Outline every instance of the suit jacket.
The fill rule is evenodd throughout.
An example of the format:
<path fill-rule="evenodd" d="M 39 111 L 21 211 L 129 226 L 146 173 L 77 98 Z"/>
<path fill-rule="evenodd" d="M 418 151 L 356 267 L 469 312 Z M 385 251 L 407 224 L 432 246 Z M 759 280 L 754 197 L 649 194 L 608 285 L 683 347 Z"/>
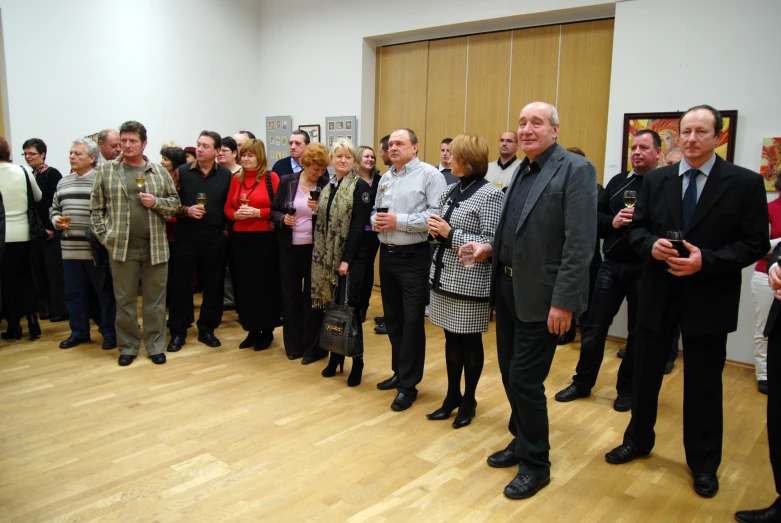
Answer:
<path fill-rule="evenodd" d="M 292 227 L 287 226 L 283 222 L 285 214 L 283 211 L 285 203 L 294 199 L 298 188 L 299 183 L 300 173 L 290 173 L 284 176 L 280 176 L 280 181 L 271 209 L 271 220 L 276 232 L 276 236 L 278 241 L 282 247 L 292 248 Z M 326 173 L 317 180 L 317 186 L 322 188 L 329 183 L 329 178 Z M 314 241 L 314 230 L 316 215 L 314 215 L 312 223 L 312 238 Z"/>
<path fill-rule="evenodd" d="M 742 279 L 741 270 L 764 256 L 770 249 L 766 193 L 761 176 L 751 171 L 728 163 L 717 157 L 697 204 L 690 229 L 683 231 L 682 216 L 682 177 L 677 164 L 653 170 L 645 175 L 643 185 L 628 233 L 629 242 L 645 264 L 645 274 L 641 282 L 637 321 L 639 326 L 655 330 L 660 329 L 670 299 L 682 299 L 681 329 L 689 335 L 698 336 L 724 334 L 736 331 Z M 693 275 L 682 277 L 671 276 L 666 262 L 654 259 L 651 254 L 653 244 L 668 231 L 684 232 L 684 239 L 702 250 L 702 269 Z"/>
<path fill-rule="evenodd" d="M 277 174 L 281 178 L 283 175 L 294 174 L 293 170 L 290 157 L 284 157 L 277 161 L 274 165 L 271 170 Z M 294 173 L 299 174 L 301 173 Z"/>
<path fill-rule="evenodd" d="M 555 149 L 538 174 L 525 203 L 515 234 L 512 260 L 514 299 L 519 320 L 526 322 L 547 321 L 551 305 L 571 311 L 577 316 L 588 307 L 589 270 L 596 240 L 597 179 L 595 167 L 584 157 L 569 152 L 559 145 L 554 143 Z M 498 250 L 501 243 L 507 208 L 505 204 L 493 243 L 494 251 L 492 266 L 492 297 L 499 268 Z M 511 194 L 521 177 L 517 175 L 519 164 L 506 195 Z"/>

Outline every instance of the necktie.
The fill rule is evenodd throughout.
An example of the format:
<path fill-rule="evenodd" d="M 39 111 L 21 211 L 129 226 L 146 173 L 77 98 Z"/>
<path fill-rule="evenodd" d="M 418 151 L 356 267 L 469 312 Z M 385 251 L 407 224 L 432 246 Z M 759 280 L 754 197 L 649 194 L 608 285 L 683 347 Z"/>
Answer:
<path fill-rule="evenodd" d="M 697 188 L 696 179 L 700 171 L 694 168 L 689 170 L 686 174 L 689 175 L 689 183 L 686 191 L 683 197 L 683 224 L 684 232 L 688 231 L 694 215 L 697 202 Z"/>

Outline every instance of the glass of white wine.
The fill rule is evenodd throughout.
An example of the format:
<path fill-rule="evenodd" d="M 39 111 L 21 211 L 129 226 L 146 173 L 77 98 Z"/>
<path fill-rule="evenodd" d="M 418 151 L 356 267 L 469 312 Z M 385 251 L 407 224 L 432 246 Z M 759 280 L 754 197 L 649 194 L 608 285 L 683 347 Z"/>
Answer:
<path fill-rule="evenodd" d="M 637 200 L 637 196 L 636 191 L 626 190 L 623 195 L 623 200 L 626 208 L 633 208 L 636 204 Z"/>
<path fill-rule="evenodd" d="M 62 214 L 59 219 L 59 224 L 62 226 L 69 227 L 70 222 L 72 218 L 68 215 Z M 62 237 L 68 237 L 70 236 L 68 227 L 67 228 L 63 230 Z"/>
<path fill-rule="evenodd" d="M 248 193 L 241 193 L 240 196 L 240 205 L 245 208 L 248 204 L 249 198 Z"/>
<path fill-rule="evenodd" d="M 197 193 L 196 196 L 196 204 L 202 207 L 206 207 L 205 206 L 207 199 L 206 193 Z"/>
<path fill-rule="evenodd" d="M 136 176 L 135 178 L 135 182 L 137 186 L 139 189 L 143 189 L 145 185 L 145 177 L 143 176 Z"/>

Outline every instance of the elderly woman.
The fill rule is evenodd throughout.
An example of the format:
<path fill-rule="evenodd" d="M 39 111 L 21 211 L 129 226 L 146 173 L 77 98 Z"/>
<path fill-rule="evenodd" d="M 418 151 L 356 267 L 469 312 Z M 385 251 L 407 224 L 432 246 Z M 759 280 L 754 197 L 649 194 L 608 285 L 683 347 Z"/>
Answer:
<path fill-rule="evenodd" d="M 357 296 L 356 302 L 360 312 L 361 322 L 365 321 L 366 315 L 368 309 L 374 282 L 374 265 L 377 252 L 380 244 L 377 233 L 373 229 L 368 219 L 361 235 L 356 253 L 356 257 L 351 274 L 350 284 L 352 288 L 351 294 Z M 381 176 L 376 168 L 376 158 L 374 150 L 368 146 L 361 146 L 358 150 L 358 173 L 361 179 L 368 184 L 370 191 L 370 201 L 374 204 Z"/>
<path fill-rule="evenodd" d="M 36 206 L 39 216 L 48 236 L 46 239 L 31 242 L 31 259 L 36 290 L 37 307 L 42 319 L 49 319 L 54 322 L 67 320 L 68 315 L 64 300 L 64 279 L 61 254 L 60 233 L 56 232 L 49 218 L 49 210 L 58 183 L 62 177 L 60 171 L 46 164 L 47 147 L 44 141 L 38 138 L 30 138 L 23 143 L 24 157 L 42 193 L 42 197 Z"/>
<path fill-rule="evenodd" d="M 319 190 L 328 183 L 327 168 L 329 164 L 329 151 L 322 143 L 310 143 L 304 150 L 301 157 L 302 172 L 282 176 L 272 209 L 272 216 L 279 244 L 280 278 L 283 308 L 283 333 L 285 350 L 290 361 L 302 357 L 302 364 L 308 364 L 326 357 L 328 353 L 319 346 L 319 335 L 322 319 L 322 312 L 312 307 L 311 298 L 311 273 L 314 225 L 317 215 L 313 214 L 318 201 L 310 198 L 312 194 L 319 197 Z"/>
<path fill-rule="evenodd" d="M 10 147 L 4 138 L 0 136 L 0 192 L 3 196 L 6 217 L 5 244 L 4 253 L 0 262 L 0 276 L 2 292 L 2 304 L 8 323 L 7 331 L 1 334 L 2 339 L 13 339 L 20 340 L 22 336 L 21 318 L 27 315 L 30 338 L 38 338 L 41 333 L 37 321 L 31 321 L 35 316 L 35 296 L 33 278 L 30 262 L 30 233 L 28 217 L 29 197 L 38 203 L 43 196 L 32 174 L 11 163 Z"/>
<path fill-rule="evenodd" d="M 319 200 L 312 263 L 312 302 L 315 307 L 324 308 L 334 299 L 353 307 L 358 328 L 359 343 L 362 351 L 363 341 L 360 309 L 358 305 L 360 286 L 346 286 L 346 275 L 350 272 L 361 280 L 368 261 L 356 255 L 374 203 L 371 197 L 371 186 L 357 173 L 358 153 L 350 140 L 341 138 L 334 141 L 331 156 L 331 162 L 335 171 L 335 177 L 323 190 Z M 364 363 L 362 355 L 353 358 L 352 369 L 347 381 L 349 387 L 360 385 Z M 338 366 L 343 372 L 344 356 L 332 352 L 328 365 L 322 372 L 323 377 L 334 377 Z"/>
<path fill-rule="evenodd" d="M 469 425 L 476 412 L 475 392 L 482 371 L 484 359 L 482 333 L 488 330 L 489 314 L 490 262 L 485 261 L 463 266 L 459 260 L 459 248 L 469 242 L 488 243 L 493 237 L 501 215 L 504 193 L 483 178 L 487 174 L 489 149 L 484 140 L 476 135 L 463 134 L 455 137 L 450 145 L 452 174 L 460 178 L 458 183 L 450 185 L 440 198 L 441 216 L 432 216 L 428 222 L 430 234 L 437 243 L 430 273 L 431 293 L 429 319 L 435 325 L 444 329 L 448 389 L 442 407 L 427 416 L 430 420 L 447 420 L 455 408 L 459 409 L 452 426 L 457 429 Z M 460 388 L 462 371 L 464 375 L 465 389 L 462 395 Z"/>
<path fill-rule="evenodd" d="M 279 182 L 279 177 L 270 171 L 264 143 L 260 140 L 250 139 L 244 143 L 240 149 L 242 168 L 232 180 L 224 208 L 225 216 L 234 223 L 232 245 L 236 272 L 234 276 L 236 308 L 241 326 L 248 334 L 245 340 L 238 347 L 242 349 L 254 346 L 255 352 L 267 349 L 273 343 L 273 331 L 279 321 L 278 286 L 278 276 L 279 271 L 277 245 L 271 220 L 271 207 Z"/>

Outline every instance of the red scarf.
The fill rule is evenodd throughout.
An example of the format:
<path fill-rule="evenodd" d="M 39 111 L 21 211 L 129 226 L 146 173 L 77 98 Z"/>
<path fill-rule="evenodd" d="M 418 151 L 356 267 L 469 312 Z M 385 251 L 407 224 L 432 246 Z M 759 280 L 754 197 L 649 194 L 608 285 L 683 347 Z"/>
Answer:
<path fill-rule="evenodd" d="M 37 178 L 37 175 L 47 170 L 50 167 L 44 162 L 43 162 L 36 167 L 37 168 L 33 168 L 33 173 Z"/>

